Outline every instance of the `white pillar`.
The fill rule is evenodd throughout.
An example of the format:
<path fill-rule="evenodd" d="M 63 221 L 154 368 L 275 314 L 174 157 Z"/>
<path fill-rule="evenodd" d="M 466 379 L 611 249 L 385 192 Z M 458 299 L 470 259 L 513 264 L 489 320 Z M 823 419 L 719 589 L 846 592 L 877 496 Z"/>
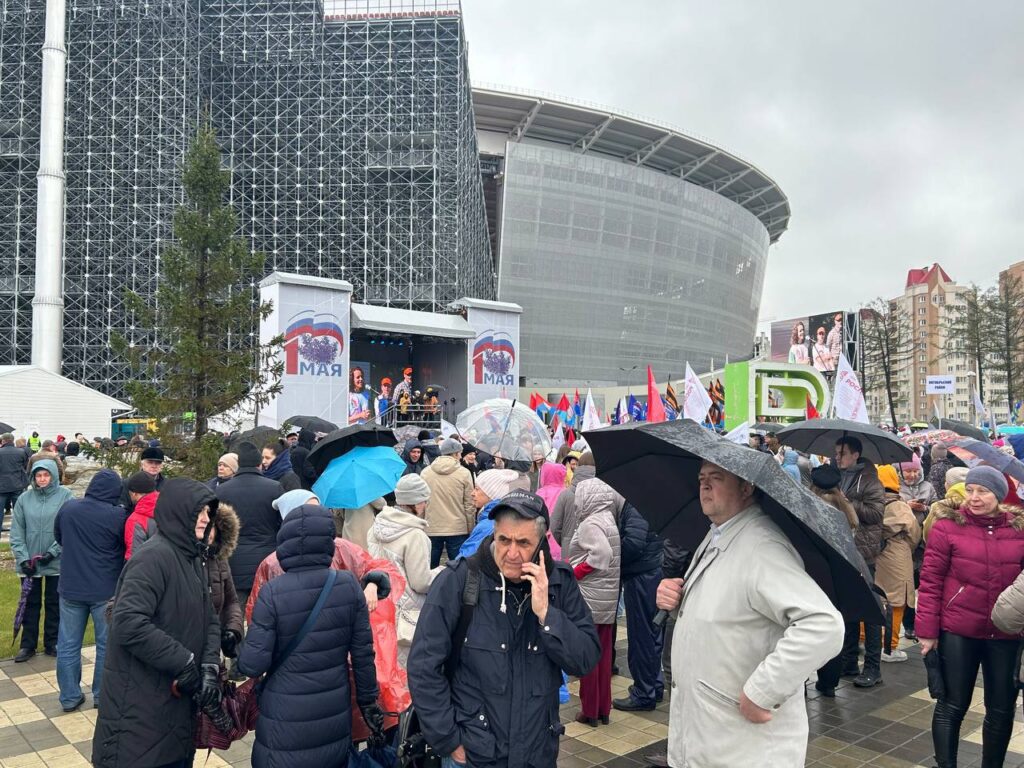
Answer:
<path fill-rule="evenodd" d="M 45 21 L 45 36 L 42 48 L 42 82 L 37 207 L 35 281 L 33 308 L 32 364 L 55 373 L 61 374 L 63 310 L 63 263 L 65 188 L 64 159 L 65 85 L 67 53 L 65 43 L 65 0 L 48 0 Z"/>

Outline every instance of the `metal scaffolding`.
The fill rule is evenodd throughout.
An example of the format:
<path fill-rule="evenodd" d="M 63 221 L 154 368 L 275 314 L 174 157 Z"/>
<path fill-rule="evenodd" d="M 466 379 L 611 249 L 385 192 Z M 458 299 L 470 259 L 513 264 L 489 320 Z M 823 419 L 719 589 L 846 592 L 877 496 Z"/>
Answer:
<path fill-rule="evenodd" d="M 161 343 L 138 330 L 124 300 L 125 288 L 152 297 L 160 280 L 160 254 L 170 241 L 172 213 L 181 200 L 180 163 L 200 117 L 209 114 L 233 175 L 231 201 L 239 214 L 241 234 L 267 256 L 267 269 L 350 280 L 361 302 L 437 312 L 462 295 L 495 298 L 495 273 L 487 227 L 460 6 L 451 0 L 325 0 L 277 0 L 68 0 L 65 161 L 67 180 L 64 268 L 64 375 L 115 396 L 123 396 L 127 370 L 111 351 L 111 336 L 120 333 L 136 344 Z M 45 0 L 0 0 L 0 199 L 14 203 L 0 208 L 0 364 L 28 363 L 34 271 L 35 176 L 38 166 L 40 68 Z"/>

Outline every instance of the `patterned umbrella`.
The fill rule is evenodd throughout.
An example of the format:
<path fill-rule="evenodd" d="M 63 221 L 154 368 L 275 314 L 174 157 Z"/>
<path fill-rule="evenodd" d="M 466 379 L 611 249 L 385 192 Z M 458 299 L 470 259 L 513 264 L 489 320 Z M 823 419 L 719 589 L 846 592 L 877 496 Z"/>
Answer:
<path fill-rule="evenodd" d="M 18 634 L 22 628 L 28 597 L 34 586 L 36 579 L 30 578 L 22 579 L 21 591 L 14 618 L 13 629 L 12 646 L 16 642 Z M 41 555 L 37 555 L 30 559 L 33 564 L 37 563 L 41 559 Z"/>

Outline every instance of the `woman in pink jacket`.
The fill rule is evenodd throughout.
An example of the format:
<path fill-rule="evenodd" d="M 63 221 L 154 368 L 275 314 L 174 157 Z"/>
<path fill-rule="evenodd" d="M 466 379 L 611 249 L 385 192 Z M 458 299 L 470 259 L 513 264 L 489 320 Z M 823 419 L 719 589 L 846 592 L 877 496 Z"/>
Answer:
<path fill-rule="evenodd" d="M 1024 567 L 1024 510 L 1000 504 L 1008 492 L 1005 476 L 989 466 L 978 466 L 969 471 L 966 481 L 967 496 L 960 509 L 942 511 L 930 531 L 921 572 L 916 621 L 923 656 L 938 651 L 947 695 L 936 704 L 931 725 L 937 764 L 942 768 L 956 766 L 960 726 L 971 702 L 979 666 L 984 670 L 985 704 L 982 766 L 1002 766 L 1011 736 L 1017 693 L 1015 667 L 1020 637 L 1001 632 L 991 621 L 991 612 L 1001 592 L 1015 580 Z"/>

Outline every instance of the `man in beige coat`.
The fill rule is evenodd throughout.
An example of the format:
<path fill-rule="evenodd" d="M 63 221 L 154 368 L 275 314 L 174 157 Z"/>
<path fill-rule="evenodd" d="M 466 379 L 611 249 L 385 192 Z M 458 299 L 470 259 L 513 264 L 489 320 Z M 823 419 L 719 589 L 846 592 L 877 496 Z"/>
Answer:
<path fill-rule="evenodd" d="M 844 633 L 843 617 L 805 571 L 800 557 L 783 532 L 759 507 L 754 485 L 706 461 L 698 474 L 701 507 L 713 526 L 696 552 L 685 579 L 664 579 L 659 586 L 656 605 L 663 610 L 679 610 L 672 646 L 672 687 L 667 761 L 674 768 L 701 768 L 749 766 L 796 768 L 804 766 L 808 737 L 808 722 L 802 687 L 808 676 L 841 651 Z"/>
<path fill-rule="evenodd" d="M 431 542 L 430 568 L 436 568 L 440 563 L 442 551 L 446 550 L 449 559 L 453 560 L 458 556 L 460 548 L 476 524 L 476 508 L 472 499 L 474 483 L 471 473 L 461 465 L 462 443 L 449 437 L 440 444 L 440 456 L 421 472 L 421 476 L 430 488 L 430 498 L 426 513 L 427 529 Z"/>

